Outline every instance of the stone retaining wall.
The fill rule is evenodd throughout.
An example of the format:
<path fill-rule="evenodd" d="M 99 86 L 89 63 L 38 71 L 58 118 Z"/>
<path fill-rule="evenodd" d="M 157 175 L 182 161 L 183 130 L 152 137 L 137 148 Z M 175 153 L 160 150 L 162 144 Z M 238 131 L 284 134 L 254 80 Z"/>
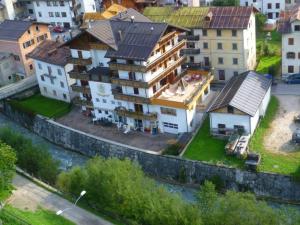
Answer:
<path fill-rule="evenodd" d="M 39 116 L 33 118 L 15 110 L 5 103 L 3 109 L 3 113 L 13 120 L 19 123 L 49 141 L 68 149 L 79 152 L 85 155 L 92 156 L 99 155 L 106 158 L 111 157 L 116 157 L 121 159 L 128 158 L 139 163 L 146 174 L 171 181 L 180 182 L 191 185 L 196 185 L 201 184 L 204 180 L 216 177 L 221 178 L 226 188 L 242 191 L 248 190 L 253 192 L 258 196 L 262 197 L 275 198 L 279 200 L 300 203 L 300 183 L 293 181 L 292 177 L 278 174 L 266 173 L 258 173 L 250 172 L 228 167 L 213 165 L 201 162 L 183 159 L 178 157 L 154 155 L 136 148 L 96 137 L 73 129 L 62 125 L 55 122 Z"/>

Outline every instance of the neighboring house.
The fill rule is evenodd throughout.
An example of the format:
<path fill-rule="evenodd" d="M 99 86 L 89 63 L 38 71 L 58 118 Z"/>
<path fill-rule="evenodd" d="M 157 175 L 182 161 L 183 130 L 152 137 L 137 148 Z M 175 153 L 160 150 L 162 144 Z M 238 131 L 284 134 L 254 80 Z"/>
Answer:
<path fill-rule="evenodd" d="M 300 73 L 300 48 L 299 50 L 300 42 L 300 6 L 298 5 L 291 10 L 287 10 L 281 14 L 281 16 L 278 22 L 278 30 L 282 35 L 282 77 L 284 78 L 291 74 L 296 73 Z"/>
<path fill-rule="evenodd" d="M 47 40 L 41 44 L 32 51 L 32 52 L 27 55 L 34 60 L 36 70 L 36 74 L 41 94 L 44 96 L 55 99 L 67 102 L 70 102 L 73 97 L 73 94 L 71 90 L 71 86 L 75 83 L 75 79 L 70 79 L 68 72 L 73 69 L 73 65 L 67 63 L 67 59 L 70 55 L 70 49 L 66 47 L 60 47 L 61 43 L 53 41 Z"/>
<path fill-rule="evenodd" d="M 240 0 L 240 5 L 243 6 L 252 6 L 256 8 L 261 12 L 266 15 L 268 19 L 278 19 L 281 11 L 284 10 L 285 10 L 286 4 L 286 0 Z"/>
<path fill-rule="evenodd" d="M 245 134 L 253 134 L 258 124 L 260 118 L 265 115 L 271 95 L 271 80 L 263 76 L 252 71 L 249 71 L 237 76 L 232 77 L 225 86 L 215 100 L 208 111 L 209 112 L 211 133 L 215 135 L 229 135 L 236 131 L 244 131 Z"/>
<path fill-rule="evenodd" d="M 13 0 L 2 0 L 0 4 L 0 21 L 5 21 L 3 20 L 8 19 L 12 20 L 16 18 L 24 18 L 29 16 L 30 14 L 27 10 L 28 3 L 27 5 L 26 2 Z"/>
<path fill-rule="evenodd" d="M 192 69 L 213 68 L 216 81 L 224 81 L 228 80 L 233 76 L 249 70 L 254 70 L 256 65 L 256 45 L 255 8 L 251 7 L 183 7 L 176 9 L 172 7 L 147 7 L 143 14 L 155 22 L 165 22 L 182 27 L 191 29 L 179 38 L 183 39 L 187 39 L 186 49 L 182 50 L 182 54 L 187 56 L 186 68 Z"/>
<path fill-rule="evenodd" d="M 188 0 L 188 6 L 193 7 L 197 7 L 202 6 L 202 7 L 206 6 L 210 6 L 213 0 Z"/>
<path fill-rule="evenodd" d="M 34 18 L 39 22 L 47 23 L 53 26 L 62 26 L 68 29 L 77 25 L 80 25 L 83 14 L 89 12 L 96 12 L 95 0 L 78 0 L 56 1 L 40 0 L 36 1 L 34 0 L 30 0 L 33 6 Z"/>
<path fill-rule="evenodd" d="M 154 134 L 159 132 L 178 133 L 194 131 L 197 120 L 201 118 L 201 114 L 197 114 L 197 107 L 209 93 L 212 76 L 208 71 L 196 71 L 191 75 L 181 68 L 186 59 L 185 55 L 180 57 L 180 51 L 185 45 L 185 40 L 178 41 L 178 35 L 185 30 L 171 26 L 164 23 L 151 23 L 146 17 L 140 16 L 141 22 L 134 20 L 124 21 L 117 18 L 90 23 L 90 27 L 72 40 L 66 43 L 70 47 L 72 57 L 70 61 L 75 65 L 74 70 L 69 73 L 71 78 L 77 79 L 76 85 L 72 89 L 80 92 L 80 98 L 76 99 L 75 103 L 81 106 L 83 110 L 92 114 L 95 119 L 105 119 L 120 125 L 125 124 L 127 128 Z"/>
<path fill-rule="evenodd" d="M 0 53 L 0 86 L 4 86 L 15 81 L 15 74 L 17 71 L 16 63 L 15 58 L 12 54 L 6 53 Z"/>
<path fill-rule="evenodd" d="M 25 21 L 10 20 L 6 20 L 0 24 L 0 53 L 9 53 L 13 55 L 16 61 L 16 70 L 18 71 L 18 75 L 22 77 L 30 75 L 34 73 L 34 67 L 32 59 L 27 58 L 26 55 L 37 47 L 44 39 L 51 39 L 47 24 L 37 23 L 39 22 Z"/>

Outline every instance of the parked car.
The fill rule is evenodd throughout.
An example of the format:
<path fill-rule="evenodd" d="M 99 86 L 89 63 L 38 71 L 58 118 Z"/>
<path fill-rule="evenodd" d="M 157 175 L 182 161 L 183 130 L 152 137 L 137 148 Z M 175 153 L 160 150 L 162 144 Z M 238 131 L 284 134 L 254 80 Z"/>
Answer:
<path fill-rule="evenodd" d="M 65 27 L 60 26 L 56 26 L 53 28 L 53 32 L 58 33 L 63 33 L 65 31 L 64 28 Z"/>
<path fill-rule="evenodd" d="M 291 74 L 293 75 L 289 75 L 286 79 L 285 82 L 288 84 L 300 84 L 300 74 Z"/>

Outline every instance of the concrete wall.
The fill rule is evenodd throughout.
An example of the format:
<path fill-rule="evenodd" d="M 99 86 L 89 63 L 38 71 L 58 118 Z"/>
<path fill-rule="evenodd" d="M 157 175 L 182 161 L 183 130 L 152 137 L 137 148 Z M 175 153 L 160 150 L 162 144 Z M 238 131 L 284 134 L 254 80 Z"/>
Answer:
<path fill-rule="evenodd" d="M 153 155 L 136 148 L 101 139 L 61 125 L 53 121 L 37 116 L 33 120 L 28 116 L 22 113 L 16 111 L 6 104 L 4 104 L 3 112 L 13 120 L 30 129 L 34 132 L 52 142 L 63 147 L 76 151 L 89 156 L 99 155 L 107 158 L 112 157 L 116 157 L 121 159 L 128 158 L 139 163 L 144 171 L 149 175 L 172 181 L 182 181 L 188 184 L 201 184 L 205 180 L 217 176 L 223 180 L 226 188 L 242 191 L 248 190 L 253 192 L 259 196 L 275 198 L 287 201 L 300 202 L 300 183 L 293 181 L 291 177 L 277 174 L 265 173 L 255 173 L 227 167 L 212 165 L 201 162 L 188 160 L 176 157 Z"/>

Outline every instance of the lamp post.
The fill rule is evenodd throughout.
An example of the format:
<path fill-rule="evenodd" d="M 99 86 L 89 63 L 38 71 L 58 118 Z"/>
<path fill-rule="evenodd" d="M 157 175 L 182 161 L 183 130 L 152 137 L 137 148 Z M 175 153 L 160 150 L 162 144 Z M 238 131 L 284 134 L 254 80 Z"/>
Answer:
<path fill-rule="evenodd" d="M 56 213 L 56 215 L 60 215 L 66 211 L 71 209 L 76 206 L 78 202 L 86 193 L 86 191 L 85 190 L 81 191 L 81 192 L 79 196 L 76 200 L 73 206 L 68 208 L 66 208 L 62 210 L 58 210 Z"/>

